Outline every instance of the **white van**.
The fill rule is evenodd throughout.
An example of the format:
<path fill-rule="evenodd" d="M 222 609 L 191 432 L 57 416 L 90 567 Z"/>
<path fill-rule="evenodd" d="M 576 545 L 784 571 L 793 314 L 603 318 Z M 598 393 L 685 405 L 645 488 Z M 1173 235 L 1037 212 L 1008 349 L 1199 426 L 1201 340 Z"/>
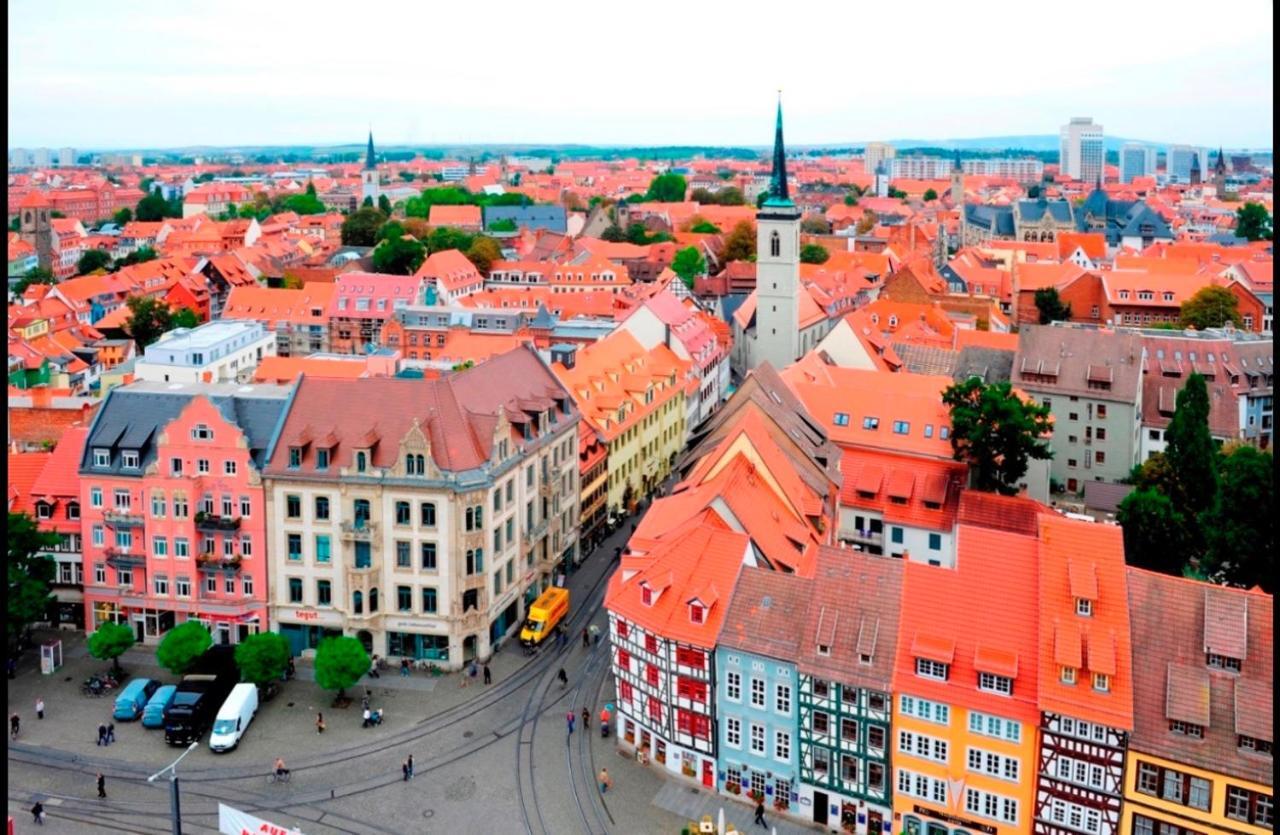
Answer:
<path fill-rule="evenodd" d="M 240 683 L 235 686 L 217 714 L 210 736 L 209 743 L 211 749 L 216 752 L 220 752 L 234 749 L 256 713 L 258 706 L 258 687 L 252 683 Z"/>

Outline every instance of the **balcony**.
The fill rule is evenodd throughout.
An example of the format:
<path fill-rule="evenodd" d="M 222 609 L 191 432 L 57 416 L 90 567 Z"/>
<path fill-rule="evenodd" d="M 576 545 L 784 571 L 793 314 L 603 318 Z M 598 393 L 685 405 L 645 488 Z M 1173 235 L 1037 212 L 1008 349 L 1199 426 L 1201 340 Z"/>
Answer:
<path fill-rule="evenodd" d="M 239 530 L 241 523 L 241 517 L 231 517 L 219 516 L 201 511 L 195 515 L 195 526 L 198 532 L 231 532 Z"/>
<path fill-rule="evenodd" d="M 341 523 L 342 538 L 348 541 L 371 541 L 376 537 L 377 527 L 376 523 L 365 521 L 358 522 L 345 522 Z"/>
<path fill-rule="evenodd" d="M 144 517 L 140 514 L 136 514 L 120 511 L 108 511 L 104 513 L 104 522 L 108 527 L 117 528 L 129 528 L 142 527 L 144 524 Z"/>
<path fill-rule="evenodd" d="M 874 532 L 864 529 L 855 529 L 850 533 L 849 537 L 853 542 L 878 545 L 882 545 L 884 540 L 883 535 L 883 531 L 879 532 Z"/>
<path fill-rule="evenodd" d="M 121 549 L 113 546 L 103 549 L 107 562 L 115 567 L 127 567 L 144 565 L 146 561 L 146 557 L 142 554 Z"/>
<path fill-rule="evenodd" d="M 235 554 L 229 556 L 212 553 L 201 553 L 196 556 L 197 564 L 203 568 L 208 568 L 212 569 L 221 568 L 226 569 L 239 570 L 241 566 L 241 555 Z"/>

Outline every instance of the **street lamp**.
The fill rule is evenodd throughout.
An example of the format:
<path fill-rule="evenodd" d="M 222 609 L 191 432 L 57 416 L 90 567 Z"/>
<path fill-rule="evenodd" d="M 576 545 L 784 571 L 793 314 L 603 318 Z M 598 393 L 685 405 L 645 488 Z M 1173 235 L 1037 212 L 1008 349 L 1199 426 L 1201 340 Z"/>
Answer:
<path fill-rule="evenodd" d="M 181 827 L 179 793 L 179 782 L 176 770 L 177 764 L 200 744 L 196 741 L 191 743 L 188 747 L 174 762 L 147 778 L 147 782 L 151 783 L 167 771 L 171 772 L 170 782 L 171 790 L 171 806 L 173 835 L 181 835 Z"/>

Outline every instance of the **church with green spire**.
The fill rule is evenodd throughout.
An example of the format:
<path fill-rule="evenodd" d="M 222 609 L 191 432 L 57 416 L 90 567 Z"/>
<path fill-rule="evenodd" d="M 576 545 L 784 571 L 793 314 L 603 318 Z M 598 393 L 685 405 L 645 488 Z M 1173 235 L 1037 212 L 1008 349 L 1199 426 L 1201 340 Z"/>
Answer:
<path fill-rule="evenodd" d="M 361 173 L 362 186 L 361 203 L 370 200 L 373 205 L 377 205 L 380 192 L 378 174 L 376 168 L 376 160 L 372 133 L 370 129 L 364 168 Z"/>

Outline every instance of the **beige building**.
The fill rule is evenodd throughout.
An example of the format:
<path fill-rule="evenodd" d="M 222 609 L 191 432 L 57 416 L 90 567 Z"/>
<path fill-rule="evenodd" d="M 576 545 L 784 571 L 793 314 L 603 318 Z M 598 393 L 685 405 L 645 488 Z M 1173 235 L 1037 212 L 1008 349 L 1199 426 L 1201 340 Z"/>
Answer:
<path fill-rule="evenodd" d="M 529 603 L 576 557 L 579 516 L 578 413 L 572 398 L 531 348 L 520 347 L 471 369 L 436 380 L 377 378 L 347 380 L 304 377 L 295 393 L 265 468 L 270 547 L 270 615 L 273 626 L 289 639 L 295 654 L 315 647 L 323 636 L 343 634 L 359 638 L 369 652 L 392 658 L 432 659 L 444 667 L 458 668 L 471 658 L 485 658 L 521 625 Z"/>

